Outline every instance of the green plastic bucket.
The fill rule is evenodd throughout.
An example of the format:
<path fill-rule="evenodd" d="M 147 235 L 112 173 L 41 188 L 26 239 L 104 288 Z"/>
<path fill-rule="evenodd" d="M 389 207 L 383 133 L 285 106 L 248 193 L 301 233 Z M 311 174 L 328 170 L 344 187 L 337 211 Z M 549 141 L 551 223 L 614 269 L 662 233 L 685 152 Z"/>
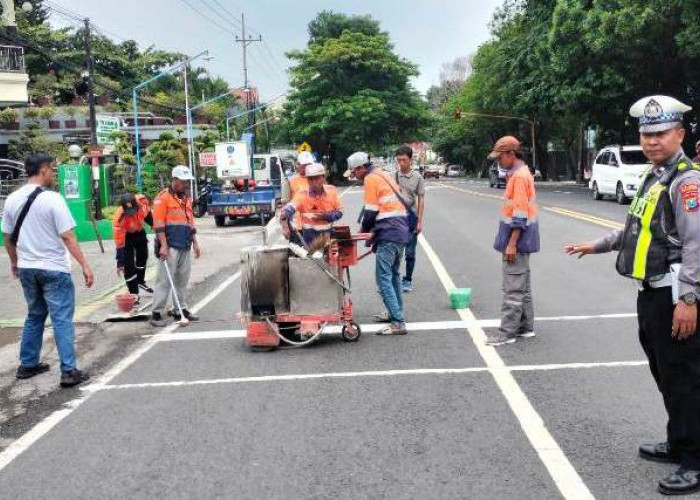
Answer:
<path fill-rule="evenodd" d="M 450 291 L 449 295 L 452 309 L 464 309 L 469 308 L 471 304 L 472 294 L 472 288 L 455 288 Z"/>

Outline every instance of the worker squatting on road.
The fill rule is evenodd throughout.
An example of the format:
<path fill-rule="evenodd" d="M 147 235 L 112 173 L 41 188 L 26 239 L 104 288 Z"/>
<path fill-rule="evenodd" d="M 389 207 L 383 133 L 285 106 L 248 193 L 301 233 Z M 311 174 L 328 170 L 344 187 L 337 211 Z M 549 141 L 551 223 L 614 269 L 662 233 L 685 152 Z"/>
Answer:
<path fill-rule="evenodd" d="M 406 246 L 410 239 L 406 203 L 400 195 L 400 188 L 389 174 L 372 165 L 369 156 L 363 152 L 355 152 L 347 160 L 348 168 L 344 175 L 346 178 L 353 177 L 364 182 L 364 205 L 361 231 L 373 235 L 369 243 L 376 254 L 376 281 L 385 306 L 389 313 L 390 326 L 376 333 L 383 335 L 403 335 L 407 334 L 403 307 L 400 268 Z"/>
<path fill-rule="evenodd" d="M 200 319 L 187 309 L 186 291 L 191 269 L 191 250 L 196 258 L 200 258 L 201 251 L 196 235 L 191 199 L 186 192 L 193 177 L 189 168 L 184 166 L 175 166 L 172 171 L 172 186 L 160 192 L 154 201 L 153 215 L 154 229 L 156 234 L 155 255 L 160 259 L 157 278 L 153 298 L 151 324 L 158 327 L 165 326 L 166 321 L 163 315 L 171 292 L 171 287 L 167 272 L 171 274 L 174 285 L 173 293 L 176 293 L 184 315 L 190 322 Z M 181 318 L 179 311 L 174 311 L 173 315 L 178 322 Z"/>
<path fill-rule="evenodd" d="M 584 255 L 618 251 L 616 267 L 620 275 L 636 280 L 639 289 L 637 304 L 640 343 L 648 359 L 651 372 L 661 393 L 668 416 L 667 441 L 642 445 L 639 449 L 640 457 L 647 460 L 680 464 L 679 468 L 658 483 L 660 493 L 677 495 L 700 491 L 700 336 L 698 332 L 698 302 L 700 292 L 700 167 L 687 158 L 682 149 L 684 137 L 683 114 L 692 108 L 668 96 L 652 96 L 641 99 L 631 107 L 630 114 L 639 119 L 640 144 L 645 155 L 653 163 L 645 175 L 628 213 L 624 230 L 614 231 L 594 242 L 565 246 L 565 252 L 580 257 Z"/>
<path fill-rule="evenodd" d="M 515 342 L 518 337 L 534 337 L 534 312 L 531 289 L 530 262 L 530 254 L 540 251 L 540 240 L 534 179 L 528 167 L 522 160 L 520 141 L 512 136 L 504 136 L 497 141 L 489 158 L 498 161 L 499 165 L 508 172 L 500 223 L 494 246 L 495 250 L 503 255 L 502 274 L 502 282 L 503 296 L 501 312 L 501 324 L 498 332 L 488 337 L 487 344 L 494 346 Z"/>
<path fill-rule="evenodd" d="M 140 194 L 125 193 L 120 200 L 120 205 L 113 215 L 113 231 L 116 250 L 117 272 L 124 277 L 129 293 L 139 295 L 139 291 L 143 290 L 150 294 L 154 292 L 145 282 L 145 275 L 148 258 L 148 240 L 144 226 L 144 222 L 153 228 L 153 217 L 148 199 Z"/>
<path fill-rule="evenodd" d="M 291 221 L 295 214 L 301 225 L 302 239 L 313 251 L 324 247 L 327 241 L 334 222 L 343 217 L 342 204 L 336 188 L 331 185 L 325 183 L 325 168 L 322 164 L 314 163 L 305 167 L 306 180 L 308 184 L 308 190 L 297 191 L 293 198 L 283 209 L 280 213 L 281 225 L 284 236 L 288 239 L 292 238 L 288 221 Z"/>

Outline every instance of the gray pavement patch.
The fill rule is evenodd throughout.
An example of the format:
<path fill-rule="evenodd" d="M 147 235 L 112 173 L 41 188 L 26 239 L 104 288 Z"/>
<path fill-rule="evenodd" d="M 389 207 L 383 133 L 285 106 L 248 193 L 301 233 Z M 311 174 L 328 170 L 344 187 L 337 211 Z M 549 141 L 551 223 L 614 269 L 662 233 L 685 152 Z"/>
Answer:
<path fill-rule="evenodd" d="M 458 375 L 436 379 L 420 377 L 395 379 L 319 380 L 300 385 L 202 387 L 161 391 L 157 399 L 147 392 L 100 392 L 0 474 L 0 491 L 11 492 L 14 497 L 37 497 L 50 490 L 56 498 L 151 498 L 155 497 L 194 498 L 233 497 L 242 499 L 275 498 L 554 498 L 557 492 L 488 376 L 470 375 L 466 378 Z M 28 470 L 43 472 L 39 482 Z M 56 460 L 58 456 L 70 456 L 71 460 Z"/>
<path fill-rule="evenodd" d="M 591 362 L 624 361 L 646 359 L 638 341 L 636 317 L 626 319 L 612 319 L 576 321 L 536 322 L 537 337 L 520 340 L 514 344 L 509 344 L 497 350 L 507 365 Z"/>
<path fill-rule="evenodd" d="M 601 499 L 617 499 L 626 498 L 657 499 L 656 486 L 658 480 L 676 467 L 648 462 L 637 458 L 637 447 L 643 442 L 665 439 L 666 416 L 662 401 L 647 367 L 632 368 L 605 368 L 590 370 L 515 373 L 516 378 L 573 464 L 595 496 Z"/>
<path fill-rule="evenodd" d="M 119 384 L 255 376 L 333 372 L 430 368 L 459 368 L 484 366 L 477 353 L 463 332 L 455 331 L 433 331 L 393 338 L 380 337 L 373 335 L 363 336 L 357 343 L 346 343 L 337 335 L 330 335 L 305 348 L 282 350 L 271 352 L 252 352 L 244 344 L 243 339 L 231 339 L 185 342 L 160 342 L 137 363 L 111 382 Z"/>

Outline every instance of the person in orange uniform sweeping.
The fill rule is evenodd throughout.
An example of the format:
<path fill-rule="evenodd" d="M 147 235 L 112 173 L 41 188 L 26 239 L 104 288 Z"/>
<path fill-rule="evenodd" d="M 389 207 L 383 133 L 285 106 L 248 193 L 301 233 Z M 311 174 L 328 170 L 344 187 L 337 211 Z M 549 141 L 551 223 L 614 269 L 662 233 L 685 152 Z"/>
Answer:
<path fill-rule="evenodd" d="M 125 193 L 120 200 L 120 205 L 113 217 L 113 231 L 116 250 L 117 272 L 124 277 L 129 293 L 139 296 L 139 290 L 143 290 L 148 293 L 154 292 L 145 282 L 145 274 L 148 257 L 148 240 L 144 227 L 144 223 L 153 226 L 153 217 L 148 199 L 140 194 Z"/>
<path fill-rule="evenodd" d="M 280 214 L 283 231 L 288 231 L 287 222 L 297 213 L 297 221 L 301 226 L 301 234 L 304 241 L 309 247 L 324 246 L 318 243 L 330 233 L 333 223 L 343 217 L 342 204 L 336 188 L 331 185 L 325 183 L 325 168 L 322 164 L 312 163 L 305 168 L 306 179 L 308 183 L 308 190 L 298 192 L 293 198 L 282 210 Z"/>
<path fill-rule="evenodd" d="M 197 238 L 191 199 L 187 194 L 187 189 L 193 177 L 189 168 L 181 165 L 173 168 L 171 187 L 160 192 L 154 202 L 153 217 L 156 236 L 155 253 L 160 259 L 157 279 L 153 299 L 151 325 L 158 327 L 166 326 L 167 322 L 163 316 L 171 290 L 168 274 L 169 272 L 173 281 L 173 293 L 178 295 L 176 301 L 182 309 L 182 313 L 187 321 L 197 321 L 199 318 L 187 309 L 186 291 L 191 269 L 191 253 L 196 258 L 200 258 L 201 252 Z M 180 312 L 172 313 L 176 321 L 181 321 Z"/>

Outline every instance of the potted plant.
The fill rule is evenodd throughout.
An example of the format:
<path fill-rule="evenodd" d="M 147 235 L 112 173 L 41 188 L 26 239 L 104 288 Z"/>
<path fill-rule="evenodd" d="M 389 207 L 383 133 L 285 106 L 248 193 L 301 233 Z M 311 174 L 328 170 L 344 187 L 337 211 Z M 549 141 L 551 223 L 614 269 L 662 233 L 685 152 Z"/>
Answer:
<path fill-rule="evenodd" d="M 0 127 L 7 130 L 19 130 L 19 124 L 17 121 L 18 114 L 14 109 L 10 108 L 6 108 L 0 112 Z"/>
<path fill-rule="evenodd" d="M 66 129 L 72 129 L 76 128 L 77 124 L 75 117 L 79 111 L 75 107 L 69 106 L 64 108 L 64 113 L 70 118 L 65 120 L 64 125 Z"/>
<path fill-rule="evenodd" d="M 24 118 L 32 122 L 37 122 L 41 115 L 40 110 L 40 109 L 36 107 L 28 107 L 24 112 Z"/>
<path fill-rule="evenodd" d="M 56 108 L 52 106 L 48 106 L 46 107 L 39 108 L 39 114 L 42 119 L 48 120 L 49 129 L 60 129 L 60 121 L 53 119 L 56 112 Z"/>

